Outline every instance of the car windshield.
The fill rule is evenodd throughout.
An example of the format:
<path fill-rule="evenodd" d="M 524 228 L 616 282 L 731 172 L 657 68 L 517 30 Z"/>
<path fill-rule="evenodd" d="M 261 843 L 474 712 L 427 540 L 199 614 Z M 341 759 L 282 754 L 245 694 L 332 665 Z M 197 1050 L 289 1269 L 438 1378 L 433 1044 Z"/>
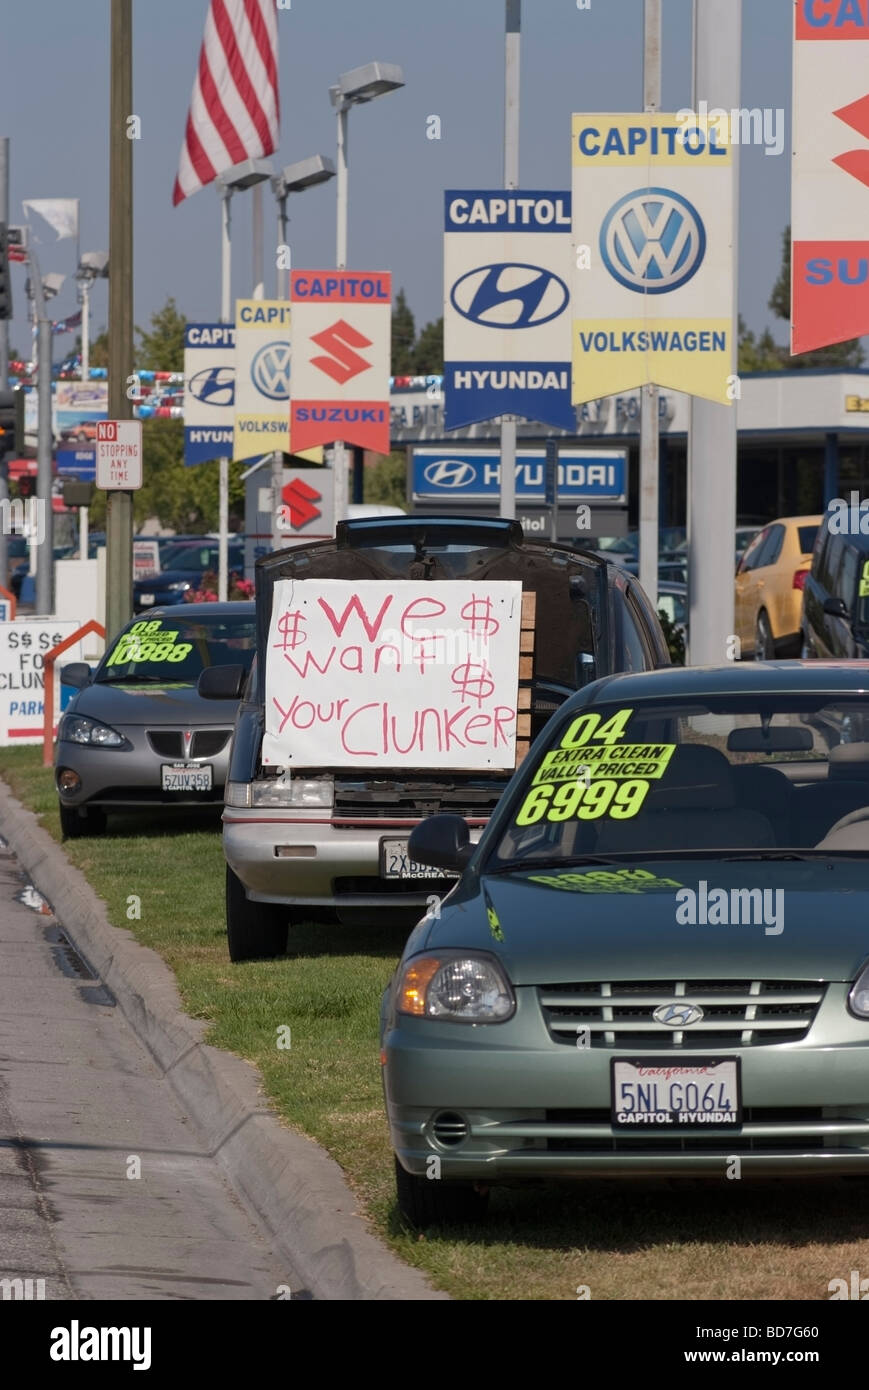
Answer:
<path fill-rule="evenodd" d="M 869 707 L 865 698 L 760 694 L 696 699 L 689 703 L 642 701 L 560 716 L 551 723 L 551 736 L 511 795 L 508 816 L 486 862 L 486 871 L 594 857 L 676 856 L 686 852 L 712 857 L 829 854 L 869 854 Z"/>
<path fill-rule="evenodd" d="M 203 669 L 224 664 L 240 664 L 249 670 L 255 648 L 255 615 L 218 613 L 191 619 L 167 616 L 133 622 L 119 637 L 103 660 L 95 676 L 96 683 L 117 683 L 124 682 L 194 684 Z"/>

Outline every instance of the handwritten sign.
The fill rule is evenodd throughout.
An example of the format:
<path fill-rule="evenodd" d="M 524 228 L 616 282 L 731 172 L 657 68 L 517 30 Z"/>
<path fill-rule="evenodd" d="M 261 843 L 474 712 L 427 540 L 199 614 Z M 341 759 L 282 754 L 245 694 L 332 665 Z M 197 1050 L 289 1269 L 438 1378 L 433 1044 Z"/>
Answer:
<path fill-rule="evenodd" d="M 474 770 L 514 768 L 522 585 L 518 582 L 417 581 L 348 581 L 310 579 L 276 581 L 266 660 L 266 724 L 262 752 L 263 764 L 291 768 L 408 767 Z"/>

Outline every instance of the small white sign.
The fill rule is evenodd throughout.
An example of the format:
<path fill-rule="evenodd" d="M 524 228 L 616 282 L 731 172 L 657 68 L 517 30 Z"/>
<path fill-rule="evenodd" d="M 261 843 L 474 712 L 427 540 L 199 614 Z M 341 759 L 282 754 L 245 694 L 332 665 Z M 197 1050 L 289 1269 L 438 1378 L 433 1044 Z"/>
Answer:
<path fill-rule="evenodd" d="M 96 460 L 96 487 L 105 490 L 136 490 L 142 488 L 142 426 L 139 420 L 106 420 L 97 422 Z"/>
<path fill-rule="evenodd" d="M 0 746 L 15 746 L 43 742 L 43 717 L 44 657 L 47 652 L 75 632 L 80 625 L 77 620 L 45 618 L 34 620 L 20 620 L 0 624 Z M 55 692 L 54 725 L 56 726 L 61 709 L 60 669 L 66 664 L 81 660 L 81 643 L 77 642 L 63 653 L 55 666 Z M 67 704 L 75 692 L 66 689 L 63 702 Z"/>

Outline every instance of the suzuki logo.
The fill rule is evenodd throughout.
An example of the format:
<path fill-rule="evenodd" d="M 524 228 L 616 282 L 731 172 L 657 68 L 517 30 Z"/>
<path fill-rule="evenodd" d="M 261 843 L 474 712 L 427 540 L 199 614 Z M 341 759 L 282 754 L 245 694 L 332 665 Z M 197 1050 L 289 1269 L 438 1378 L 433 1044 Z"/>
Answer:
<path fill-rule="evenodd" d="M 700 1006 L 692 1004 L 671 1003 L 656 1008 L 653 1013 L 654 1021 L 664 1026 L 676 1029 L 686 1028 L 700 1021 L 704 1016 L 704 1011 Z"/>
<path fill-rule="evenodd" d="M 291 528 L 300 529 L 323 514 L 316 505 L 322 500 L 322 495 L 300 478 L 295 478 L 282 488 L 282 501 L 287 505 L 280 510 L 284 512 L 288 510 Z"/>
<path fill-rule="evenodd" d="M 342 319 L 313 337 L 311 341 L 333 355 L 313 357 L 310 361 L 342 386 L 354 376 L 370 367 L 371 363 L 352 349 L 371 347 L 371 341 Z"/>
<path fill-rule="evenodd" d="M 638 293 L 651 294 L 667 293 L 682 287 L 697 273 L 704 258 L 706 247 L 705 228 L 697 210 L 682 196 L 664 189 L 652 188 L 629 194 L 617 202 L 605 218 L 600 235 L 600 247 L 602 258 L 611 275 L 623 286 Z"/>
<path fill-rule="evenodd" d="M 188 391 L 193 398 L 211 406 L 228 407 L 234 404 L 235 373 L 233 368 L 224 366 L 204 369 L 194 375 L 188 382 Z"/>
<path fill-rule="evenodd" d="M 423 471 L 423 475 L 426 481 L 433 486 L 445 489 L 459 489 L 467 486 L 476 479 L 476 469 L 473 463 L 465 460 L 452 459 L 434 460 L 426 465 Z"/>
<path fill-rule="evenodd" d="M 540 326 L 561 314 L 569 302 L 569 292 L 565 283 L 551 271 L 523 263 L 501 263 L 475 269 L 462 276 L 453 286 L 449 299 L 457 312 L 479 326 L 500 329 L 517 329 Z"/>
<path fill-rule="evenodd" d="M 869 96 L 865 96 L 847 106 L 834 111 L 834 115 L 866 138 L 869 138 Z M 833 159 L 833 163 L 865 185 L 869 185 L 869 150 L 852 150 Z"/>
<path fill-rule="evenodd" d="M 289 344 L 284 342 L 274 342 L 261 348 L 254 357 L 251 366 L 251 375 L 253 383 L 259 392 L 271 400 L 288 401 L 290 394 L 290 366 L 291 352 Z"/>

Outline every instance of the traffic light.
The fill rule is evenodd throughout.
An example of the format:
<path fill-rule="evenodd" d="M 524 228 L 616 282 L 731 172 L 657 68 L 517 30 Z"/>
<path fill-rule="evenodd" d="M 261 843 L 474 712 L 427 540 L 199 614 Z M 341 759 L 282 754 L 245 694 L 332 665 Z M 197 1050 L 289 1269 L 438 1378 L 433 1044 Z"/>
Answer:
<path fill-rule="evenodd" d="M 12 390 L 0 390 L 0 458 L 10 454 L 22 454 L 24 449 L 24 412 L 25 392 L 19 388 Z"/>
<path fill-rule="evenodd" d="M 9 271 L 8 246 L 8 231 L 6 223 L 0 222 L 0 319 L 8 320 L 13 318 L 11 283 Z"/>
<path fill-rule="evenodd" d="M 36 485 L 36 478 L 30 474 L 22 474 L 18 479 L 17 483 L 18 491 L 18 496 L 23 499 L 29 499 L 35 495 Z"/>

